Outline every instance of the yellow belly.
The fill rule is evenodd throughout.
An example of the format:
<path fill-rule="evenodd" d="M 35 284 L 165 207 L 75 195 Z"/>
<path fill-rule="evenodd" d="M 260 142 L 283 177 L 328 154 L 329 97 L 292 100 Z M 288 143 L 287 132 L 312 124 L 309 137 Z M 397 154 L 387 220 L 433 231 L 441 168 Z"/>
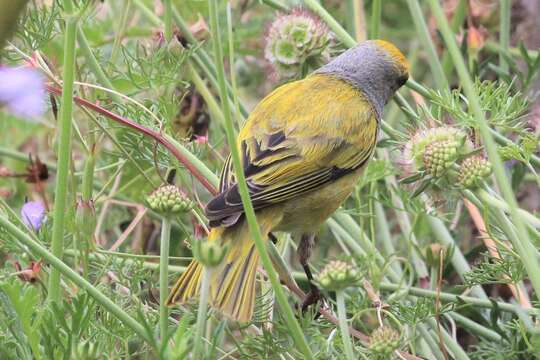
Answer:
<path fill-rule="evenodd" d="M 351 193 L 363 170 L 363 167 L 323 187 L 296 198 L 292 199 L 281 205 L 283 210 L 283 216 L 281 222 L 272 230 L 294 233 L 316 233 L 321 225 L 343 202 Z"/>

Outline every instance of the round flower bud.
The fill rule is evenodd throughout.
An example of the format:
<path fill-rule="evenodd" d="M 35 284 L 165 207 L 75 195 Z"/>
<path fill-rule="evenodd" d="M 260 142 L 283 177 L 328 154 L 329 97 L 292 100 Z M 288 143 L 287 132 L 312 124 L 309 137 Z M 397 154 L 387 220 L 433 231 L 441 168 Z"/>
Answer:
<path fill-rule="evenodd" d="M 147 197 L 146 202 L 151 209 L 162 214 L 175 214 L 190 211 L 193 207 L 193 202 L 187 198 L 183 192 L 177 187 L 173 185 L 164 185 L 158 188 Z"/>
<path fill-rule="evenodd" d="M 329 291 L 338 291 L 347 288 L 360 279 L 360 274 L 353 266 L 343 261 L 336 260 L 328 263 L 319 274 L 316 280 L 323 288 Z"/>
<path fill-rule="evenodd" d="M 369 342 L 369 349 L 372 354 L 375 358 L 382 359 L 388 359 L 389 357 L 400 345 L 401 340 L 400 335 L 397 331 L 390 327 L 378 327 L 371 335 Z"/>
<path fill-rule="evenodd" d="M 482 180 L 489 176 L 492 170 L 491 163 L 486 159 L 480 156 L 473 156 L 466 159 L 462 162 L 460 166 L 459 177 L 459 181 L 462 186 L 466 188 L 474 188 L 479 186 Z"/>
<path fill-rule="evenodd" d="M 265 57 L 271 64 L 276 72 L 283 77 L 293 77 L 301 72 L 302 66 L 309 65 L 315 68 L 326 62 L 330 59 L 330 54 L 333 40 L 333 36 L 326 25 L 319 19 L 305 10 L 297 9 L 292 11 L 290 15 L 280 15 L 276 19 L 270 26 L 266 36 Z"/>
<path fill-rule="evenodd" d="M 466 133 L 456 128 L 444 126 L 417 131 L 406 144 L 403 151 L 403 164 L 409 173 L 413 173 L 417 171 L 425 171 L 434 176 L 440 176 L 451 165 L 455 162 L 459 155 L 472 150 L 472 145 L 467 139 Z"/>
<path fill-rule="evenodd" d="M 219 241 L 198 240 L 193 242 L 192 247 L 193 253 L 196 259 L 202 264 L 207 267 L 212 268 L 218 266 L 223 260 L 228 250 L 228 246 L 220 244 Z"/>
<path fill-rule="evenodd" d="M 441 176 L 444 172 L 447 169 L 456 161 L 458 152 L 456 148 L 460 145 L 457 141 L 451 140 L 446 140 L 442 141 L 438 141 L 428 144 L 425 149 L 423 156 L 424 169 L 430 174 L 436 177 Z"/>

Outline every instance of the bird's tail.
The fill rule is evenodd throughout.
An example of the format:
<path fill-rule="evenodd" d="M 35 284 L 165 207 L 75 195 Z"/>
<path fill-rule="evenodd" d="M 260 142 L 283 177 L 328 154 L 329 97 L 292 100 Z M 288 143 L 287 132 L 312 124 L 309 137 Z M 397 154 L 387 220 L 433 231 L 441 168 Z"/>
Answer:
<path fill-rule="evenodd" d="M 242 322 L 250 321 L 254 312 L 256 271 L 259 263 L 259 254 L 250 236 L 248 225 L 244 219 L 239 224 L 231 228 L 220 227 L 212 229 L 207 241 L 220 241 L 224 244 L 228 244 L 229 248 L 227 255 L 220 266 L 212 270 L 210 285 L 210 305 L 232 319 Z M 198 295 L 203 271 L 202 265 L 193 260 L 173 287 L 168 299 L 168 305 L 187 302 Z M 277 217 L 271 212 L 258 214 L 257 218 L 264 239 L 276 222 Z"/>

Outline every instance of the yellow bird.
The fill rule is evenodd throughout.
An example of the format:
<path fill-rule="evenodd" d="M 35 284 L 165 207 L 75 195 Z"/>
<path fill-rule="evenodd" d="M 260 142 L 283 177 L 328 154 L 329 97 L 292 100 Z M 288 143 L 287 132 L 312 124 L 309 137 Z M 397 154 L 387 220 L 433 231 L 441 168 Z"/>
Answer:
<path fill-rule="evenodd" d="M 241 152 L 243 169 L 262 234 L 270 237 L 272 231 L 285 231 L 301 238 L 298 250 L 299 260 L 311 280 L 308 261 L 316 234 L 320 226 L 350 194 L 375 148 L 383 107 L 408 78 L 408 63 L 402 53 L 391 43 L 380 40 L 364 42 L 345 52 L 304 79 L 280 86 L 261 101 L 250 115 L 236 142 Z M 231 161 L 229 156 L 221 173 L 219 194 L 207 204 L 206 213 L 212 228 L 208 241 L 220 241 L 229 246 L 229 250 L 219 269 L 214 271 L 210 283 L 210 304 L 228 317 L 243 322 L 250 321 L 254 311 L 256 270 L 259 263 L 259 255 L 250 236 Z M 186 302 L 198 294 L 203 267 L 194 260 L 174 286 L 168 300 L 169 305 Z M 311 293 L 303 307 L 318 300 L 318 289 L 312 284 Z"/>

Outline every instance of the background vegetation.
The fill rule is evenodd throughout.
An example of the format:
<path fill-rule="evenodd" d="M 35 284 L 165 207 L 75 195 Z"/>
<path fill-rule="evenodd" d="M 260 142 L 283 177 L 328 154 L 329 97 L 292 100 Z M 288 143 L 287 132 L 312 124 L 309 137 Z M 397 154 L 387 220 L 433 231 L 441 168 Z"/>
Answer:
<path fill-rule="evenodd" d="M 26 98 L 22 112 L 13 111 L 14 74 L 3 75 L 0 91 L 0 211 L 0 359 L 202 358 L 207 359 L 344 359 L 540 359 L 540 239 L 538 155 L 540 116 L 537 75 L 540 70 L 539 2 L 523 0 L 280 1 L 193 1 L 189 0 L 57 1 L 33 0 L 20 11 L 6 0 L 0 6 L 0 43 L 4 41 L 0 71 L 21 66 L 35 69 L 45 83 L 46 113 L 30 117 L 31 104 Z M 192 247 L 200 250 L 207 232 L 202 208 L 216 190 L 219 171 L 229 151 L 228 143 L 256 103 L 279 84 L 303 77 L 323 62 L 366 38 L 382 38 L 394 42 L 410 60 L 412 78 L 386 108 L 376 155 L 352 195 L 322 228 L 312 264 L 323 286 L 328 272 L 346 272 L 349 282 L 330 286 L 324 305 L 302 314 L 297 308 L 309 286 L 295 259 L 295 242 L 287 234 L 279 234 L 279 242 L 266 250 L 280 258 L 298 286 L 276 286 L 277 274 L 266 262 L 261 269 L 255 317 L 251 323 L 239 326 L 223 319 L 201 303 L 168 310 L 162 305 L 168 289 L 192 258 Z M 146 198 L 167 181 L 178 185 L 175 212 L 162 211 Z M 299 24 L 301 40 L 268 47 L 279 40 L 272 26 Z M 14 95 L 40 97 L 39 86 L 35 94 L 29 86 Z"/>

